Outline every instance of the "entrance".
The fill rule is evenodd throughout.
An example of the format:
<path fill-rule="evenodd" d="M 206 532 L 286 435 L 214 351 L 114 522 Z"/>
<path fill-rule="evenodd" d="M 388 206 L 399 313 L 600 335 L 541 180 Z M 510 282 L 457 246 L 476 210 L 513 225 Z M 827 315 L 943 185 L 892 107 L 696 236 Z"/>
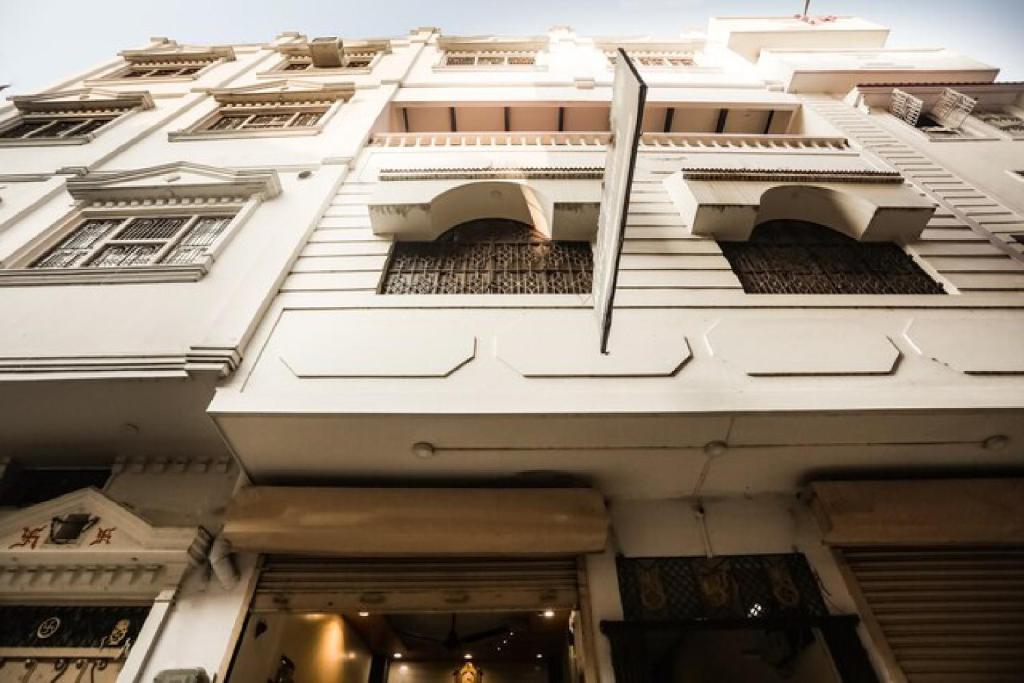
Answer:
<path fill-rule="evenodd" d="M 272 556 L 266 559 L 228 682 L 269 681 L 276 683 L 313 683 L 324 681 L 351 683 L 575 683 L 583 679 L 583 634 L 575 559 L 437 559 L 339 560 Z"/>

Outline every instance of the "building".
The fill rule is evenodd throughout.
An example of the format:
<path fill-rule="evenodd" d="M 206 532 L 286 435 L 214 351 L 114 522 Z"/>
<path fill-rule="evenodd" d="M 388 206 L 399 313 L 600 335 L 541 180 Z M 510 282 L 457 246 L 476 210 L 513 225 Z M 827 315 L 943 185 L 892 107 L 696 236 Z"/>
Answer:
<path fill-rule="evenodd" d="M 943 48 L 887 48 L 887 29 L 852 17 L 712 18 L 707 32 L 665 39 L 584 37 L 563 26 L 533 37 L 453 36 L 426 26 L 396 39 L 312 38 L 288 32 L 265 44 L 189 46 L 162 37 L 38 93 L 12 94 L 0 110 L 0 501 L 0 680 L 153 681 L 160 672 L 194 669 L 224 681 L 550 681 L 1012 681 L 1024 670 L 1024 83 L 997 82 L 998 69 Z M 591 252 L 614 198 L 629 197 L 611 279 Z M 606 354 L 595 309 L 594 274 L 602 286 L 617 281 Z M 627 91 L 631 63 L 647 88 Z"/>

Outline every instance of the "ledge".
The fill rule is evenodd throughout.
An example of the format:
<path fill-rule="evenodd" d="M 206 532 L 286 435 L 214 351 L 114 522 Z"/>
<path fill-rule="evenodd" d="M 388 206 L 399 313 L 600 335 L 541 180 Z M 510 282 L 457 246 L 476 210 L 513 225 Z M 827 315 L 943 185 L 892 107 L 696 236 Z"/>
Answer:
<path fill-rule="evenodd" d="M 91 134 L 79 136 L 71 136 L 59 138 L 28 138 L 0 139 L 0 147 L 31 147 L 54 146 L 69 146 L 86 144 L 92 141 L 95 137 Z"/>
<path fill-rule="evenodd" d="M 206 275 L 209 269 L 209 262 L 200 264 L 167 266 L 169 265 L 142 266 L 127 268 L 85 268 L 63 269 L 29 268 L 7 269 L 0 270 L 0 287 L 11 286 L 86 285 L 191 282 L 197 281 Z"/>
<path fill-rule="evenodd" d="M 302 128 L 259 130 L 229 131 L 199 131 L 195 132 L 181 131 L 172 131 L 168 133 L 168 141 L 173 142 L 200 140 L 237 139 L 275 137 L 296 137 L 317 135 L 322 131 L 321 126 L 312 128 Z"/>

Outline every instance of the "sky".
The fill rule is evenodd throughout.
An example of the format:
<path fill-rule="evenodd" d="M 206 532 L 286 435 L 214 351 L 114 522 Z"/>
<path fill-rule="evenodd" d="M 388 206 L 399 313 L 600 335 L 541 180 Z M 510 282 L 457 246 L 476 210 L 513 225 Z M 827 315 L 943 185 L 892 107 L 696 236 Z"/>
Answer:
<path fill-rule="evenodd" d="M 29 93 L 108 60 L 120 50 L 145 46 L 150 36 L 166 36 L 184 43 L 204 44 L 266 42 L 282 31 L 298 31 L 311 36 L 337 35 L 350 39 L 399 36 L 418 26 L 438 26 L 447 34 L 490 34 L 527 35 L 541 33 L 555 25 L 569 25 L 582 35 L 624 35 L 672 37 L 687 29 L 704 29 L 709 15 L 787 15 L 802 12 L 803 0 L 500 0 L 167 0 L 0 0 L 0 84 L 10 84 L 9 94 Z M 1024 0 L 812 0 L 811 14 L 846 14 L 859 16 L 891 28 L 890 47 L 947 47 L 1001 68 L 1000 80 L 1024 80 L 1024 50 L 1020 30 L 1024 23 Z"/>

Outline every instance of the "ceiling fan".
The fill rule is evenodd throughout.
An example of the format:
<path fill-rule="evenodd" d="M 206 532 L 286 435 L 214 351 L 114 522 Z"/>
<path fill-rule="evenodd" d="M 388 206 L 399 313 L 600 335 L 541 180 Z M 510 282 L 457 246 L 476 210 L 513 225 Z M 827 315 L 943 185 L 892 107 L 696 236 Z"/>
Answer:
<path fill-rule="evenodd" d="M 514 630 L 514 626 L 510 624 L 505 624 L 464 635 L 459 635 L 457 628 L 457 615 L 453 613 L 450 617 L 449 630 L 443 638 L 403 629 L 396 628 L 395 632 L 401 636 L 442 645 L 448 651 L 460 650 L 464 646 L 480 642 L 501 635 L 508 634 Z"/>

